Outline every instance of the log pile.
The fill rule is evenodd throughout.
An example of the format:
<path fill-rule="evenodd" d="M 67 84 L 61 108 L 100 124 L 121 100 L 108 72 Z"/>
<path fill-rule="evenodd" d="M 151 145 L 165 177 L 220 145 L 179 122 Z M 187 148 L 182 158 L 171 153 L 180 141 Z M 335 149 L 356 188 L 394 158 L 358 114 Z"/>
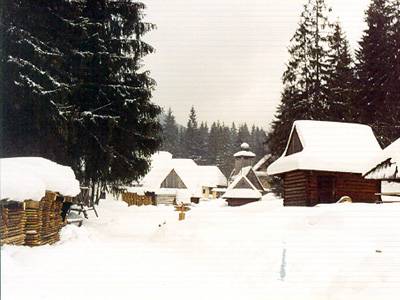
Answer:
<path fill-rule="evenodd" d="M 122 193 L 122 200 L 128 204 L 128 206 L 134 205 L 138 206 L 145 205 L 150 205 L 155 204 L 150 195 L 139 195 L 136 193 L 124 192 L 126 193 Z"/>
<path fill-rule="evenodd" d="M 62 216 L 61 217 L 62 200 L 57 198 L 57 194 L 52 192 L 46 192 L 46 195 L 40 201 L 26 200 L 25 202 L 26 224 L 25 230 L 26 234 L 25 241 L 25 245 L 32 246 L 37 246 L 47 244 L 52 244 L 60 240 L 60 230 L 63 225 Z"/>
<path fill-rule="evenodd" d="M 25 233 L 24 231 L 26 219 L 24 209 L 23 203 L 7 201 L 3 201 L 0 205 L 0 213 L 1 217 L 0 222 L 0 230 L 1 238 L 0 243 L 1 245 L 6 244 L 19 245 L 23 245 L 25 240 Z"/>

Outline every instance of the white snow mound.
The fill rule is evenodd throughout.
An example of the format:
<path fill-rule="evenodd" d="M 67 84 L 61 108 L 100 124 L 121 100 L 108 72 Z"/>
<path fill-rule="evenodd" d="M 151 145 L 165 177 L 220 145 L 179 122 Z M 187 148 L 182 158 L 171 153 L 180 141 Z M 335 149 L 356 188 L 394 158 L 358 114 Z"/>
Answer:
<path fill-rule="evenodd" d="M 0 199 L 7 199 L 17 201 L 23 201 L 27 199 L 36 200 L 40 200 L 45 194 L 46 190 L 57 192 L 65 196 L 75 196 L 80 193 L 79 182 L 76 178 L 74 173 L 70 167 L 60 165 L 52 161 L 39 157 L 17 157 L 15 158 L 6 158 L 0 159 Z"/>

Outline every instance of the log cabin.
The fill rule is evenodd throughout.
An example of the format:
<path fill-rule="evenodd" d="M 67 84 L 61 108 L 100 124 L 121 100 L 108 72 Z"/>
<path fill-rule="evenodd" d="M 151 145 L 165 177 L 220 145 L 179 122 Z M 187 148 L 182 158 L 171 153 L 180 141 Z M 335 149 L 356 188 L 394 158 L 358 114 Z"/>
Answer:
<path fill-rule="evenodd" d="M 378 194 L 381 190 L 380 180 L 368 179 L 362 176 L 366 167 L 373 157 L 379 153 L 381 149 L 370 127 L 362 124 L 319 121 L 301 121 L 294 121 L 286 147 L 281 157 L 271 164 L 267 170 L 268 174 L 278 176 L 283 180 L 283 197 L 285 206 L 312 206 L 322 203 L 335 203 L 343 196 L 350 196 L 353 202 L 375 202 L 381 200 Z"/>

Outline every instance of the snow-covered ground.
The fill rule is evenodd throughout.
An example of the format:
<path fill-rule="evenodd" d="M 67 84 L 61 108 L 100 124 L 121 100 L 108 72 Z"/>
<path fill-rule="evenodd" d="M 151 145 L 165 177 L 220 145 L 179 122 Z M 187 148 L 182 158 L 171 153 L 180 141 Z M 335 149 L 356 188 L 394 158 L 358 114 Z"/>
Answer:
<path fill-rule="evenodd" d="M 281 201 L 267 195 L 263 201 L 241 207 L 227 207 L 222 200 L 207 201 L 193 207 L 187 214 L 186 220 L 178 222 L 178 214 L 173 207 L 162 206 L 128 207 L 122 201 L 106 200 L 99 205 L 100 218 L 92 217 L 79 228 L 71 224 L 63 229 L 61 241 L 55 245 L 32 248 L 27 247 L 5 246 L 1 248 L 1 299 L 7 300 L 26 299 L 86 299 L 147 299 L 359 299 L 400 299 L 400 204 L 336 204 L 313 207 L 282 207 Z"/>

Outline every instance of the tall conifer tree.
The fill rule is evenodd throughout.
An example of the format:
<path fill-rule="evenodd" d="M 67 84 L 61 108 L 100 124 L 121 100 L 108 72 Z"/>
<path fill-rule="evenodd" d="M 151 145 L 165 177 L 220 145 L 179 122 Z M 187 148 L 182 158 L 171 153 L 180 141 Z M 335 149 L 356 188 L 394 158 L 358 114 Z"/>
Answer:
<path fill-rule="evenodd" d="M 355 81 L 355 77 L 352 58 L 350 52 L 350 48 L 348 43 L 339 23 L 338 21 L 334 26 L 334 32 L 329 38 L 329 50 L 328 60 L 329 70 L 327 82 L 327 96 L 329 100 L 327 110 L 327 116 L 326 120 L 337 121 L 345 121 L 350 122 L 355 121 L 356 111 L 356 107 L 354 103 L 355 94 L 353 89 Z"/>
<path fill-rule="evenodd" d="M 329 77 L 328 54 L 328 43 L 332 25 L 330 23 L 328 19 L 328 14 L 330 10 L 326 6 L 324 0 L 309 0 L 300 16 L 299 26 L 294 35 L 291 41 L 291 45 L 288 50 L 290 55 L 286 70 L 283 75 L 283 91 L 281 95 L 281 103 L 278 108 L 268 139 L 269 146 L 273 155 L 277 158 L 281 154 L 284 149 L 293 121 L 300 119 L 306 119 L 323 120 L 327 118 L 328 109 L 330 105 L 328 97 L 328 93 L 327 82 Z"/>
<path fill-rule="evenodd" d="M 366 14 L 366 19 L 367 27 L 360 42 L 360 49 L 356 52 L 357 64 L 357 101 L 358 121 L 372 126 L 380 141 L 384 145 L 388 143 L 384 133 L 389 129 L 382 121 L 387 117 L 385 116 L 391 108 L 387 106 L 386 99 L 387 88 L 389 76 L 391 49 L 390 44 L 390 10 L 387 0 L 372 0 Z"/>

